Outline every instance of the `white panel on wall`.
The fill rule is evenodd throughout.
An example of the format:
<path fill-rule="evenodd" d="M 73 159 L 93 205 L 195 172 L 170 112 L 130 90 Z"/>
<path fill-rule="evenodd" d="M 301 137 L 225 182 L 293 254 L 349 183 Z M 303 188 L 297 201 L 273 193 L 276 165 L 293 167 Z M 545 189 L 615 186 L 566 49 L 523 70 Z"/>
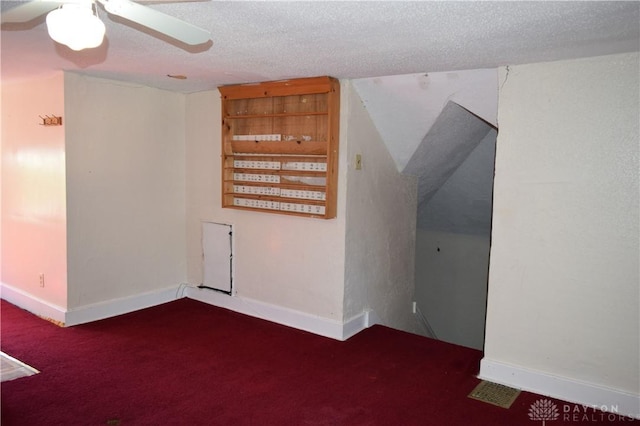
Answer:
<path fill-rule="evenodd" d="M 209 222 L 203 222 L 202 229 L 202 239 L 204 259 L 204 273 L 203 286 L 210 289 L 222 291 L 230 294 L 232 289 L 232 225 Z"/>

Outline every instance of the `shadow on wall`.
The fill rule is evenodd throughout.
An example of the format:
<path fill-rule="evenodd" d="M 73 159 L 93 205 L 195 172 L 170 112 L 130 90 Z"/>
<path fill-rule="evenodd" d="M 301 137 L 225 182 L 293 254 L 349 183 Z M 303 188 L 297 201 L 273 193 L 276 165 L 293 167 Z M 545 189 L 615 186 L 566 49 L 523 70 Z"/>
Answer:
<path fill-rule="evenodd" d="M 404 172 L 418 176 L 418 212 L 416 242 L 415 296 L 417 320 L 428 335 L 453 343 L 478 349 L 483 349 L 487 290 L 495 148 L 497 133 L 495 128 L 453 102 L 449 102 L 406 166 Z"/>

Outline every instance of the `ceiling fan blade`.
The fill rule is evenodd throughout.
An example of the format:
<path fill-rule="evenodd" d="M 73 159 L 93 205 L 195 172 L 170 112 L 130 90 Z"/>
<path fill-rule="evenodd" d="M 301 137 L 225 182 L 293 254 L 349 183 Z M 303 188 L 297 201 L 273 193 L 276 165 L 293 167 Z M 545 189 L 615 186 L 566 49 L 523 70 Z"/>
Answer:
<path fill-rule="evenodd" d="M 208 31 L 176 18 L 158 11 L 149 7 L 138 4 L 128 0 L 99 0 L 103 5 L 107 12 L 139 24 L 169 36 L 190 45 L 196 45 L 204 43 L 210 40 L 210 34 Z"/>
<path fill-rule="evenodd" d="M 35 0 L 20 5 L 7 11 L 3 11 L 1 15 L 1 23 L 22 23 L 30 21 L 53 10 L 63 4 L 65 1 L 45 0 Z"/>

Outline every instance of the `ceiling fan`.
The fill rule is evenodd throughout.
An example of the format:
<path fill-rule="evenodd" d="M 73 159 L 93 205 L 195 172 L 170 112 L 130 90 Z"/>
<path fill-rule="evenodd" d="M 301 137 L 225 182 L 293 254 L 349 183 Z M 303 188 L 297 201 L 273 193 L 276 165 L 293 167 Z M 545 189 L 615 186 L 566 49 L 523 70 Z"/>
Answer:
<path fill-rule="evenodd" d="M 197 45 L 209 41 L 210 33 L 206 30 L 159 11 L 130 0 L 32 0 L 0 14 L 2 23 L 21 23 L 28 22 L 47 13 L 46 21 L 49 34 L 54 41 L 64 44 L 74 50 L 98 47 L 102 43 L 105 32 L 104 23 L 99 19 L 97 3 L 108 13 L 117 16 L 146 27 L 189 45 Z M 156 3 L 165 2 L 179 2 L 184 0 L 148 0 Z M 188 1 L 201 1 L 203 0 L 185 0 Z"/>

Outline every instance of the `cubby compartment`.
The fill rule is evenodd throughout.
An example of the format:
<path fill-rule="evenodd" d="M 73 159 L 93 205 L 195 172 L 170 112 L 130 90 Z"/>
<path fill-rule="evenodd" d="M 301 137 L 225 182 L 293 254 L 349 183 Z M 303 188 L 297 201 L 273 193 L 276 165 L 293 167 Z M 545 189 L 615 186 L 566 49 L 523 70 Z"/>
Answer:
<path fill-rule="evenodd" d="M 339 131 L 339 82 L 330 76 L 220 87 L 222 102 L 222 207 L 329 219 L 336 217 Z"/>

